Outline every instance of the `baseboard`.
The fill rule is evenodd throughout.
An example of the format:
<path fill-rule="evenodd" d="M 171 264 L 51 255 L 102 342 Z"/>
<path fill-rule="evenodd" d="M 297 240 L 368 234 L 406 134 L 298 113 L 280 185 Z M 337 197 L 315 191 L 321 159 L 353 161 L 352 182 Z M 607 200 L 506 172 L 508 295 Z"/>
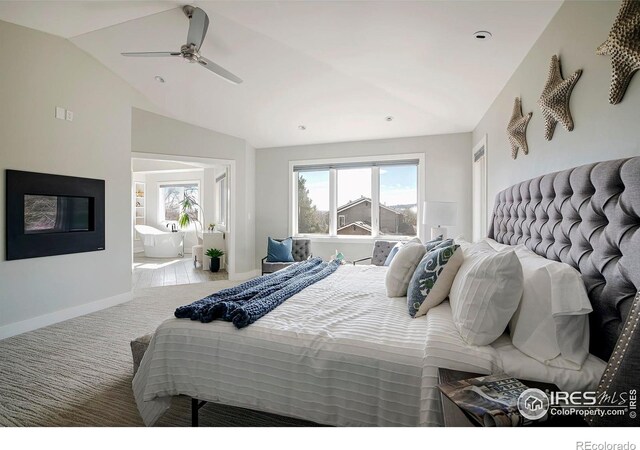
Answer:
<path fill-rule="evenodd" d="M 132 292 L 125 293 L 77 306 L 57 311 L 18 322 L 8 324 L 0 327 L 0 340 L 40 328 L 67 320 L 94 312 L 132 300 Z"/>
<path fill-rule="evenodd" d="M 230 273 L 229 276 L 229 280 L 232 281 L 241 281 L 250 279 L 261 275 L 261 271 L 257 269 L 249 272 L 237 273 Z"/>

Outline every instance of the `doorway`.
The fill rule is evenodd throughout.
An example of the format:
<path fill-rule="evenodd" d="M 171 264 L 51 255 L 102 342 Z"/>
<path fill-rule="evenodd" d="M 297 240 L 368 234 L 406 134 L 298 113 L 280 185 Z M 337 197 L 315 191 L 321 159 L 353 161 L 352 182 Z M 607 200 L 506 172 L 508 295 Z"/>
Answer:
<path fill-rule="evenodd" d="M 131 163 L 132 177 L 132 283 L 134 289 L 228 279 L 234 252 L 231 238 L 233 234 L 229 211 L 233 204 L 232 191 L 228 185 L 234 161 L 137 153 L 132 153 Z M 211 272 L 205 246 L 224 251 L 219 272 Z M 195 202 L 195 206 L 185 205 L 185 199 Z"/>

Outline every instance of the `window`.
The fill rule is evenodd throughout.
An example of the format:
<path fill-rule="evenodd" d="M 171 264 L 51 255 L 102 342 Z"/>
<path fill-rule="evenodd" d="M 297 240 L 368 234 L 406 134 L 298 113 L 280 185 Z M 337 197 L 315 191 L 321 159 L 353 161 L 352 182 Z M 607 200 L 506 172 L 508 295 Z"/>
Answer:
<path fill-rule="evenodd" d="M 368 167 L 364 168 L 359 168 L 337 169 L 337 214 L 344 216 L 345 220 L 343 225 L 338 223 L 337 235 L 345 235 L 370 236 L 372 233 L 372 191 L 371 187 L 372 179 L 372 168 Z"/>
<path fill-rule="evenodd" d="M 383 166 L 380 170 L 379 231 L 380 235 L 389 235 L 412 236 L 417 235 L 417 218 L 418 206 L 417 191 L 418 177 L 417 166 L 413 165 Z"/>
<path fill-rule="evenodd" d="M 297 234 L 329 234 L 329 170 L 321 171 L 301 171 L 297 173 Z"/>
<path fill-rule="evenodd" d="M 226 173 L 216 179 L 216 186 L 218 199 L 217 210 L 217 224 L 225 227 L 227 224 L 227 198 L 228 194 L 227 179 Z"/>
<path fill-rule="evenodd" d="M 187 195 L 191 197 L 196 203 L 200 204 L 199 193 L 199 186 L 197 182 L 184 182 L 182 183 L 161 184 L 159 188 L 160 212 L 160 216 L 161 220 L 170 221 L 177 221 L 181 212 L 181 203 Z M 198 210 L 194 209 L 188 212 L 189 216 L 194 220 L 198 220 Z"/>
<path fill-rule="evenodd" d="M 394 237 L 417 236 L 419 227 L 418 222 L 420 199 L 420 177 L 421 155 L 414 159 L 367 161 L 344 161 L 322 164 L 311 161 L 291 163 L 293 183 L 297 183 L 297 188 L 293 191 L 294 205 L 291 215 L 294 233 L 300 235 L 327 235 L 333 237 L 376 237 L 381 236 Z"/>

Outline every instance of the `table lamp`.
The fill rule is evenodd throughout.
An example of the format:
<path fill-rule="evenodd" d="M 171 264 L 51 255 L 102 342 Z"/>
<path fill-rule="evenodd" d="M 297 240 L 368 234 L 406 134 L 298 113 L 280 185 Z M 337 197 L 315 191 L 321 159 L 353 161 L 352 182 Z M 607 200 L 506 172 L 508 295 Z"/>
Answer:
<path fill-rule="evenodd" d="M 432 225 L 431 230 L 431 239 L 434 239 L 441 235 L 443 239 L 447 239 L 447 229 L 443 226 L 455 226 L 456 222 L 457 210 L 455 202 L 426 201 L 424 202 L 423 215 L 423 223 Z"/>

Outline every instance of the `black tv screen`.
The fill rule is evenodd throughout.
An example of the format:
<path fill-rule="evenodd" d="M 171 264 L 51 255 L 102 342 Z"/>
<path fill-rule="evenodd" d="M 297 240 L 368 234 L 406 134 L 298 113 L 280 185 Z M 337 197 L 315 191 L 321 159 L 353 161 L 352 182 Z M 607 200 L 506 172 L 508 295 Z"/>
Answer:
<path fill-rule="evenodd" d="M 104 180 L 7 170 L 6 175 L 6 203 L 7 207 L 6 222 L 6 259 L 11 260 L 101 250 L 105 248 L 104 220 L 105 190 Z"/>
<path fill-rule="evenodd" d="M 83 231 L 90 231 L 90 219 L 93 215 L 91 198 L 87 197 L 79 197 L 24 194 L 24 230 L 25 234 L 70 232 Z"/>

